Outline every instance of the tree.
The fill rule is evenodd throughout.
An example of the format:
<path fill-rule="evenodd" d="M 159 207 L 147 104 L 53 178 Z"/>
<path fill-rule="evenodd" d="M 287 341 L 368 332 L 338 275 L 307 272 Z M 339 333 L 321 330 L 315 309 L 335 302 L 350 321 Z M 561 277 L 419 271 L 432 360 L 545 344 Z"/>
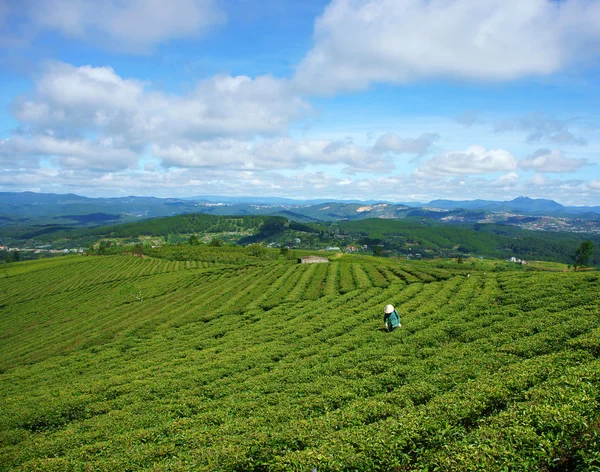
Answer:
<path fill-rule="evenodd" d="M 6 252 L 4 257 L 4 261 L 8 263 L 13 262 L 18 262 L 21 260 L 20 253 L 19 251 L 13 250 L 14 251 Z"/>
<path fill-rule="evenodd" d="M 576 270 L 587 265 L 592 255 L 594 246 L 593 242 L 589 240 L 585 240 L 581 245 L 575 252 L 574 258 L 574 262 L 573 266 Z"/>
<path fill-rule="evenodd" d="M 219 247 L 223 246 L 224 242 L 220 239 L 216 238 L 214 238 L 210 241 L 209 246 Z"/>
<path fill-rule="evenodd" d="M 261 245 L 259 244 L 253 244 L 249 246 L 248 247 L 248 254 L 255 257 L 260 258 L 264 257 L 267 253 L 267 249 Z"/>
<path fill-rule="evenodd" d="M 188 242 L 191 245 L 199 245 L 199 242 L 197 236 L 194 234 L 189 237 Z"/>
<path fill-rule="evenodd" d="M 374 247 L 373 254 L 374 256 L 378 256 L 378 257 L 382 256 L 383 251 L 383 247 L 381 245 L 377 245 Z"/>

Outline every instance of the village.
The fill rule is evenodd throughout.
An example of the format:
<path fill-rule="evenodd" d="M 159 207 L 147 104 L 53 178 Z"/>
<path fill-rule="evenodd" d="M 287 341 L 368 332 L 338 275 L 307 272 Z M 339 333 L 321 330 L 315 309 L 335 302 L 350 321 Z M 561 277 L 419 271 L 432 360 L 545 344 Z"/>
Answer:
<path fill-rule="evenodd" d="M 0 245 L 0 251 L 13 252 L 30 252 L 35 254 L 48 253 L 52 254 L 65 253 L 83 253 L 85 252 L 84 248 L 72 248 L 56 249 L 52 249 L 47 246 L 42 247 L 40 246 L 32 248 L 26 247 L 11 247 L 3 245 Z"/>

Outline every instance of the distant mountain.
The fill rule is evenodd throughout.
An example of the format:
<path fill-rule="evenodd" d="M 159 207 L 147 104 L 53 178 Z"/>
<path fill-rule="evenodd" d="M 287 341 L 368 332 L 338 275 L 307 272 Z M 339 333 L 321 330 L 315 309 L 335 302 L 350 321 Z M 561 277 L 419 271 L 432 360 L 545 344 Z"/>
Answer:
<path fill-rule="evenodd" d="M 495 201 L 479 200 L 465 201 L 433 200 L 425 206 L 436 208 L 445 209 L 477 209 L 492 212 L 512 211 L 538 215 L 573 215 L 578 214 L 593 218 L 593 214 L 600 215 L 600 207 L 582 207 L 564 206 L 552 200 L 544 199 L 534 199 L 527 197 L 519 197 L 509 201 L 499 202 Z"/>
<path fill-rule="evenodd" d="M 590 207 L 576 207 L 568 206 L 570 207 L 565 207 L 565 211 L 572 215 L 584 218 L 593 218 L 597 219 L 600 214 L 600 206 Z"/>
<path fill-rule="evenodd" d="M 91 198 L 70 194 L 57 194 L 26 192 L 0 192 L 0 214 L 3 218 L 2 224 L 10 224 L 11 220 L 23 224 L 28 224 L 44 222 L 50 218 L 54 224 L 57 218 L 62 218 L 67 223 L 92 224 L 104 222 L 111 220 L 130 221 L 160 216 L 169 216 L 185 213 L 197 212 L 196 204 L 179 199 L 168 198 L 164 199 L 152 197 L 137 197 L 133 196 L 109 198 Z"/>
<path fill-rule="evenodd" d="M 353 200 L 319 199 L 311 199 L 307 200 L 275 197 L 264 197 L 258 196 L 254 197 L 236 196 L 224 196 L 202 195 L 203 196 L 183 197 L 182 200 L 189 201 L 212 203 L 239 204 L 255 204 L 278 205 L 317 205 L 330 202 L 343 203 L 359 203 L 363 204 L 374 203 L 381 203 L 381 201 L 368 200 L 370 201 Z"/>
<path fill-rule="evenodd" d="M 48 204 L 63 204 L 87 202 L 93 199 L 73 194 L 58 194 L 46 193 L 24 192 L 0 192 L 0 204 L 4 205 L 17 204 L 27 204 L 31 205 Z"/>
<path fill-rule="evenodd" d="M 221 216 L 236 215 L 267 215 L 282 216 L 298 222 L 356 220 L 371 218 L 393 219 L 404 218 L 427 218 L 446 223 L 470 223 L 487 219 L 485 215 L 491 215 L 496 222 L 503 221 L 492 216 L 504 212 L 527 216 L 548 216 L 574 218 L 584 221 L 600 221 L 600 207 L 566 207 L 552 200 L 520 197 L 510 201 L 473 200 L 467 201 L 434 200 L 426 204 L 409 203 L 405 204 L 394 204 L 390 202 L 318 200 L 297 200 L 286 198 L 258 197 L 232 197 L 202 196 L 186 198 L 164 198 L 131 196 L 107 198 L 90 198 L 72 194 L 56 194 L 25 192 L 0 192 L 0 226 L 52 224 L 72 225 L 89 227 L 110 222 L 124 222 L 190 213 L 201 213 Z M 523 218 L 513 224 L 529 223 Z"/>
<path fill-rule="evenodd" d="M 526 212 L 547 213 L 555 213 L 564 211 L 565 207 L 552 200 L 540 199 L 533 199 L 526 197 L 519 197 L 511 201 L 498 205 L 499 209 L 513 210 Z M 491 207 L 485 209 L 490 209 L 495 207 L 493 204 Z"/>
<path fill-rule="evenodd" d="M 482 209 L 487 207 L 493 205 L 499 204 L 499 202 L 493 201 L 482 200 L 476 199 L 478 200 L 463 201 L 441 200 L 434 200 L 422 205 L 423 206 L 444 209 Z"/>

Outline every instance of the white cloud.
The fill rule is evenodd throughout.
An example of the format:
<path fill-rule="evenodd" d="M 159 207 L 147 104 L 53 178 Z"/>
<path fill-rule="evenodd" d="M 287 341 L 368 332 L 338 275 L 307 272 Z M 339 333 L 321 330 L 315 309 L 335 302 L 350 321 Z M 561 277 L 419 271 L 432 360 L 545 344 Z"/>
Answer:
<path fill-rule="evenodd" d="M 5 169 L 10 168 L 28 168 L 37 167 L 39 164 L 39 158 L 30 152 L 30 146 L 27 140 L 22 137 L 18 136 L 17 137 L 0 139 L 0 166 L 3 166 Z"/>
<path fill-rule="evenodd" d="M 140 156 L 148 150 L 167 167 L 263 171 L 285 169 L 301 169 L 310 166 L 333 166 L 348 174 L 359 172 L 388 172 L 394 169 L 394 157 L 403 153 L 421 155 L 429 151 L 438 134 L 425 133 L 416 138 L 401 138 L 392 132 L 381 136 L 373 146 L 356 145 L 351 140 L 311 139 L 296 139 L 275 136 L 286 133 L 289 122 L 310 112 L 309 106 L 300 98 L 292 93 L 288 82 L 271 77 L 217 76 L 200 81 L 185 96 L 154 91 L 151 83 L 118 75 L 111 67 L 74 66 L 60 62 L 48 63 L 34 83 L 34 91 L 17 98 L 12 105 L 13 114 L 19 122 L 19 134 L 4 141 L 0 147 L 0 155 L 17 165 L 27 161 L 31 165 L 41 158 L 54 158 L 56 165 L 62 168 L 81 168 L 113 170 L 135 167 Z"/>
<path fill-rule="evenodd" d="M 511 172 L 501 176 L 494 181 L 489 184 L 492 186 L 497 187 L 501 187 L 505 188 L 514 187 L 518 185 L 520 177 L 516 172 Z"/>
<path fill-rule="evenodd" d="M 85 137 L 93 136 L 91 147 L 97 147 L 97 143 L 110 143 L 104 150 L 117 149 L 128 150 L 139 154 L 151 144 L 167 149 L 177 142 L 204 141 L 225 136 L 240 138 L 278 134 L 286 131 L 290 121 L 307 113 L 309 109 L 307 104 L 291 93 L 286 82 L 269 76 L 252 78 L 245 76 L 217 76 L 198 82 L 190 92 L 184 95 L 169 94 L 153 91 L 150 83 L 119 76 L 111 67 L 74 66 L 56 62 L 48 64 L 36 81 L 33 93 L 16 98 L 12 107 L 14 115 L 20 123 L 22 138 L 31 140 L 30 149 L 39 149 L 40 136 L 51 136 L 64 142 L 81 142 Z M 100 165 L 104 161 L 110 162 L 110 154 L 94 153 L 86 152 L 87 165 Z M 61 160 L 61 164 L 71 166 L 84 164 L 71 155 Z M 129 164 L 132 158 L 123 160 L 122 165 Z"/>
<path fill-rule="evenodd" d="M 539 149 L 531 157 L 519 161 L 519 167 L 533 170 L 537 172 L 552 172 L 556 173 L 571 172 L 575 171 L 584 166 L 589 165 L 587 159 L 572 159 L 564 157 L 563 152 L 559 150 Z"/>
<path fill-rule="evenodd" d="M 548 177 L 541 174 L 536 174 L 526 182 L 530 185 L 534 185 L 540 187 L 547 186 L 551 184 L 551 181 Z"/>
<path fill-rule="evenodd" d="M 464 175 L 483 174 L 488 173 L 512 171 L 517 170 L 517 162 L 514 156 L 508 151 L 501 149 L 486 150 L 481 146 L 471 146 L 465 151 L 446 152 L 424 162 L 422 166 L 415 170 L 414 175 L 420 177 Z"/>
<path fill-rule="evenodd" d="M 430 77 L 450 77 L 491 80 L 510 80 L 532 75 L 546 75 L 556 72 L 575 60 L 598 54 L 595 46 L 600 40 L 600 3 L 583 0 L 571 0 L 564 2 L 549 0 L 521 0 L 517 2 L 500 0 L 333 0 L 315 23 L 314 37 L 315 45 L 298 67 L 296 81 L 307 90 L 329 93 L 344 90 L 362 89 L 373 82 L 401 82 Z"/>
<path fill-rule="evenodd" d="M 381 136 L 372 147 L 355 145 L 351 140 L 311 139 L 302 139 L 298 140 L 288 137 L 274 138 L 257 141 L 248 141 L 231 138 L 221 138 L 205 140 L 175 140 L 168 144 L 154 144 L 152 150 L 154 156 L 161 159 L 166 167 L 184 167 L 221 168 L 260 171 L 290 169 L 300 169 L 310 165 L 317 166 L 346 166 L 343 171 L 350 174 L 358 172 L 388 172 L 394 169 L 393 157 L 398 154 L 409 153 L 420 155 L 427 152 L 438 135 L 434 133 L 426 133 L 417 138 L 400 138 L 391 132 Z"/>
<path fill-rule="evenodd" d="M 320 140 L 297 140 L 288 137 L 252 142 L 226 138 L 203 141 L 191 141 L 163 146 L 153 145 L 153 155 L 162 160 L 166 167 L 198 167 L 260 171 L 303 168 L 308 165 L 326 165 L 330 166 L 347 165 L 347 171 L 355 172 L 360 171 L 371 172 L 392 170 L 394 165 L 387 159 L 369 149 L 346 141 Z"/>
<path fill-rule="evenodd" d="M 158 44 L 174 39 L 198 37 L 206 33 L 211 27 L 221 24 L 225 21 L 225 15 L 214 0 L 171 0 L 167 2 L 163 0 L 104 0 L 99 2 L 91 0 L 26 0 L 13 7 L 28 19 L 28 31 L 55 31 L 67 37 L 89 41 L 98 46 L 124 52 L 145 53 L 155 48 Z"/>
<path fill-rule="evenodd" d="M 378 139 L 373 148 L 374 151 L 382 153 L 386 152 L 399 153 L 412 153 L 418 155 L 422 155 L 429 151 L 435 140 L 439 139 L 439 135 L 436 133 L 425 133 L 417 138 L 401 138 L 393 133 L 386 133 Z"/>
<path fill-rule="evenodd" d="M 18 97 L 13 106 L 14 115 L 23 123 L 37 129 L 76 130 L 91 130 L 120 134 L 125 138 L 136 140 L 156 139 L 160 137 L 247 134 L 280 132 L 285 129 L 289 121 L 307 111 L 308 107 L 299 97 L 292 95 L 286 82 L 269 76 L 253 78 L 245 76 L 217 76 L 198 82 L 193 90 L 185 95 L 166 94 L 150 90 L 150 84 L 134 79 L 122 78 L 110 67 L 73 66 L 65 63 L 51 63 L 44 69 L 43 73 L 36 81 L 33 96 Z"/>
<path fill-rule="evenodd" d="M 588 181 L 587 186 L 591 191 L 598 192 L 600 193 L 600 180 L 593 180 L 589 182 Z"/>
<path fill-rule="evenodd" d="M 135 166 L 140 155 L 148 149 L 168 167 L 217 168 L 260 171 L 303 168 L 309 165 L 344 166 L 343 172 L 388 172 L 394 168 L 393 157 L 400 153 L 424 154 L 438 137 L 436 133 L 426 133 L 416 138 L 401 138 L 392 133 L 382 136 L 373 147 L 357 145 L 348 140 L 276 138 L 272 136 L 285 133 L 291 120 L 308 114 L 310 108 L 302 99 L 292 93 L 288 82 L 271 77 L 217 76 L 199 82 L 184 96 L 153 91 L 151 83 L 119 76 L 111 67 L 74 66 L 59 62 L 47 64 L 35 83 L 33 92 L 16 98 L 12 107 L 14 115 L 20 123 L 20 134 L 3 142 L 0 155 L 34 162 L 34 158 L 57 157 L 56 164 L 63 168 L 85 167 L 99 170 L 104 166 L 107 171 Z"/>
<path fill-rule="evenodd" d="M 494 132 L 523 131 L 527 133 L 526 142 L 532 144 L 542 141 L 563 145 L 576 145 L 583 146 L 587 145 L 587 140 L 581 137 L 575 136 L 569 129 L 569 120 L 561 120 L 554 117 L 539 113 L 532 113 L 517 119 L 505 119 L 494 124 Z"/>
<path fill-rule="evenodd" d="M 292 174 L 264 171 L 193 168 L 171 168 L 166 170 L 138 169 L 99 173 L 83 169 L 45 169 L 7 169 L 0 173 L 0 188 L 7 190 L 65 193 L 70 192 L 92 196 L 139 195 L 162 196 L 186 196 L 202 194 L 230 195 L 283 196 L 299 198 L 322 198 L 373 199 L 393 201 L 420 201 L 425 202 L 438 198 L 507 200 L 522 195 L 527 195 L 533 198 L 551 198 L 563 204 L 580 205 L 597 205 L 597 196 L 600 191 L 600 181 L 585 182 L 580 180 L 546 180 L 535 183 L 531 180 L 514 184 L 516 177 L 508 173 L 503 185 L 498 185 L 504 179 L 489 179 L 468 176 L 423 178 L 404 174 L 387 175 L 375 178 L 339 178 L 324 172 L 300 172 Z"/>
<path fill-rule="evenodd" d="M 31 138 L 26 138 L 22 136 L 17 136 L 0 140 L 0 163 L 8 168 L 33 167 L 38 166 L 40 158 L 55 158 L 58 165 L 62 168 L 86 169 L 107 172 L 135 167 L 138 161 L 138 155 L 130 149 L 115 147 L 109 138 L 95 140 L 73 139 L 58 139 L 52 136 L 35 136 Z"/>

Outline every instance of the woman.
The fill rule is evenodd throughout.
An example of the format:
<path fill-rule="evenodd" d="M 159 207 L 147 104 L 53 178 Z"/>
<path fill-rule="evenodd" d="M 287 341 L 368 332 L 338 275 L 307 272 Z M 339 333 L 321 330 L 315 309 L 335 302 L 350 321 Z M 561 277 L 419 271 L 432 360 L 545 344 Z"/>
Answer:
<path fill-rule="evenodd" d="M 390 303 L 384 309 L 384 323 L 387 331 L 389 332 L 393 331 L 396 327 L 401 327 L 401 322 L 400 317 L 398 313 Z"/>

